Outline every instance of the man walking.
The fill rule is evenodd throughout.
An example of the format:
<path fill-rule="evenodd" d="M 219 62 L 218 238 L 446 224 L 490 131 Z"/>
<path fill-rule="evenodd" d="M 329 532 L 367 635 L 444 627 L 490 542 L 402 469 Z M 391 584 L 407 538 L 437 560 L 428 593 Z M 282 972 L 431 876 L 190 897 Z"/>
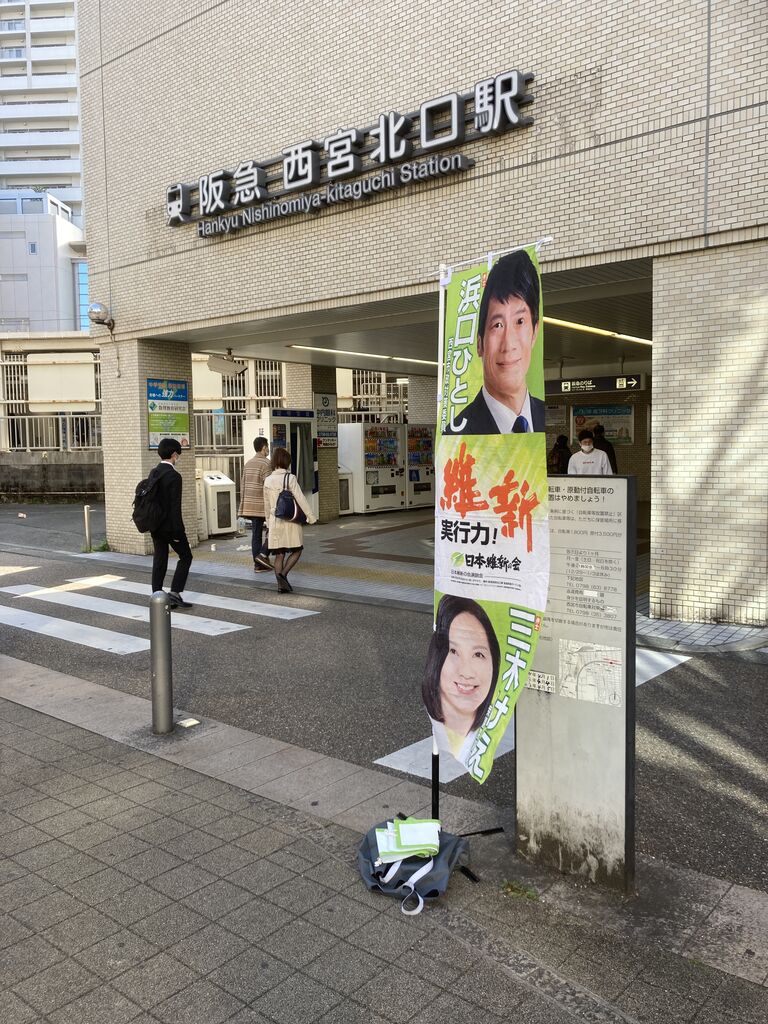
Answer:
<path fill-rule="evenodd" d="M 152 593 L 162 590 L 167 569 L 170 545 L 178 555 L 178 562 L 173 577 L 169 596 L 171 608 L 191 608 L 192 604 L 184 600 L 182 595 L 193 558 L 182 518 L 182 477 L 175 467 L 182 452 L 181 444 L 174 438 L 163 438 L 159 443 L 157 451 L 161 461 L 151 472 L 149 482 L 157 480 L 157 500 L 163 512 L 163 517 L 158 527 L 151 532 L 154 548 L 152 574 Z"/>
<path fill-rule="evenodd" d="M 272 471 L 272 465 L 268 458 L 268 441 L 264 436 L 258 436 L 253 443 L 255 454 L 245 465 L 241 485 L 241 499 L 238 515 L 252 519 L 252 551 L 254 572 L 272 571 L 272 566 L 267 557 L 267 551 L 262 542 L 265 519 L 264 490 L 264 480 Z"/>

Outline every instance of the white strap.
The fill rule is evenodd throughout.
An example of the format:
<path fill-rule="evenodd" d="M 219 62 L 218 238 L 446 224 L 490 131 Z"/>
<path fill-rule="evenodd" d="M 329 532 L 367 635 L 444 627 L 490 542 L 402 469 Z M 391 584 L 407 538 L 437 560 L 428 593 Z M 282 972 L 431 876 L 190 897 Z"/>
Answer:
<path fill-rule="evenodd" d="M 384 876 L 382 880 L 384 883 L 388 883 L 394 878 L 398 871 L 402 863 L 402 860 L 397 860 L 399 861 L 394 862 Z"/>
<path fill-rule="evenodd" d="M 401 912 L 409 916 L 418 915 L 422 910 L 424 905 L 424 901 L 420 894 L 415 890 L 415 886 L 418 881 L 432 870 L 434 861 L 431 857 L 425 864 L 421 867 L 406 881 L 402 883 L 401 888 L 410 890 L 403 900 L 401 906 Z M 406 909 L 406 904 L 414 895 L 417 902 L 415 909 Z"/>
<path fill-rule="evenodd" d="M 423 898 L 415 890 L 415 886 L 418 881 L 432 870 L 434 861 L 431 857 L 405 881 L 401 884 L 400 889 L 409 890 L 401 903 L 401 912 L 409 916 L 417 915 L 422 911 L 424 904 Z M 389 883 L 397 874 L 401 867 L 403 861 L 399 860 L 392 864 L 381 880 L 383 884 Z M 416 898 L 417 904 L 414 909 L 407 909 L 406 904 L 412 897 Z"/>

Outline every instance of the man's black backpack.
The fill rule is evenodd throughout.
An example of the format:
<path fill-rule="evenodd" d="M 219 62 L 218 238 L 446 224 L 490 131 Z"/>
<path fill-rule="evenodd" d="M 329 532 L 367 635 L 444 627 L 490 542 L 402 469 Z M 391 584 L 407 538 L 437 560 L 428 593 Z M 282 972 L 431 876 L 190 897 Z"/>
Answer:
<path fill-rule="evenodd" d="M 164 510 L 159 500 L 158 486 L 159 476 L 153 476 L 140 481 L 135 490 L 132 518 L 140 533 L 155 531 L 161 524 L 165 516 Z"/>

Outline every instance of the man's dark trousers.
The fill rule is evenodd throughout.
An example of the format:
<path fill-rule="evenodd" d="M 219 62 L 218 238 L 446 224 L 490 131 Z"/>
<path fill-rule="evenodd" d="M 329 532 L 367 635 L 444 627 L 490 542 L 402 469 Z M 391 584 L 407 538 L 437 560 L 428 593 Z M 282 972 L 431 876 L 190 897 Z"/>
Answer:
<path fill-rule="evenodd" d="M 153 593 L 163 589 L 163 585 L 167 569 L 170 545 L 178 555 L 178 561 L 174 574 L 170 590 L 177 594 L 181 594 L 184 589 L 193 557 L 186 534 L 181 534 L 177 539 L 171 538 L 168 534 L 152 532 L 152 537 L 154 548 L 152 574 L 152 589 Z"/>

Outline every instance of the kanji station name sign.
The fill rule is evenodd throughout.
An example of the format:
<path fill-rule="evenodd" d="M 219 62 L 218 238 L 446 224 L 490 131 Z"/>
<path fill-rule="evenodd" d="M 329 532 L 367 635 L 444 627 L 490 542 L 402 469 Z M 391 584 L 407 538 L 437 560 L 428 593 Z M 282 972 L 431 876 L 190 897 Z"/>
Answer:
<path fill-rule="evenodd" d="M 169 227 L 196 222 L 198 237 L 223 234 L 297 214 L 316 212 L 338 203 L 358 201 L 381 192 L 465 171 L 475 165 L 473 160 L 461 153 L 441 154 L 437 151 L 531 124 L 534 120 L 520 111 L 534 99 L 526 90 L 535 75 L 512 70 L 481 80 L 467 93 L 450 93 L 422 103 L 416 112 L 405 114 L 394 111 L 380 114 L 375 124 L 365 128 L 342 128 L 320 141 L 311 139 L 285 147 L 278 156 L 261 161 L 242 159 L 233 170 L 219 169 L 201 175 L 195 183 L 174 183 L 166 189 L 166 223 Z"/>

